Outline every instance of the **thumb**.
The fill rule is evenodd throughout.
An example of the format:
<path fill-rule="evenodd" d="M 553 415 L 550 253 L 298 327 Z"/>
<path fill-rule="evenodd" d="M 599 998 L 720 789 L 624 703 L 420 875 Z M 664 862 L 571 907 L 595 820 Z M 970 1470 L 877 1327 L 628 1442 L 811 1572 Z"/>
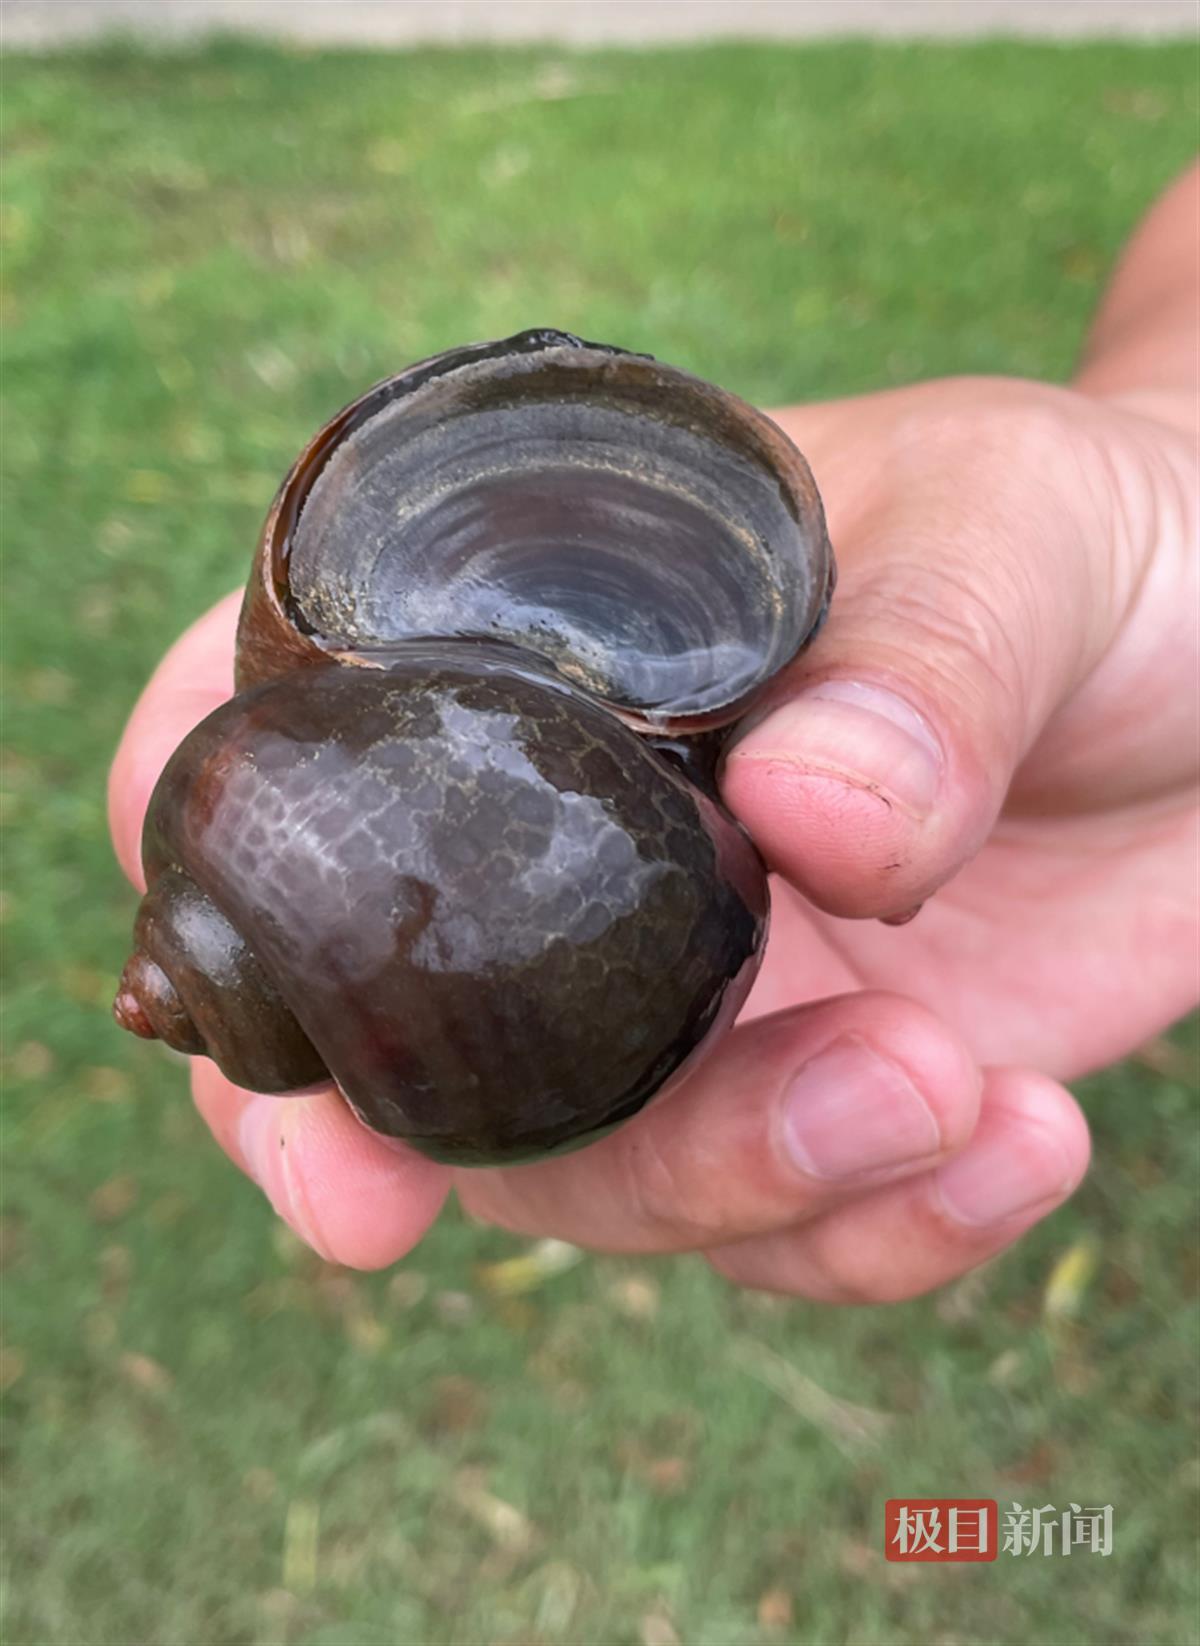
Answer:
<path fill-rule="evenodd" d="M 1079 395 L 1016 381 L 965 378 L 784 414 L 779 420 L 809 455 L 826 499 L 840 575 L 829 622 L 819 641 L 797 661 L 727 753 L 722 780 L 724 795 L 772 865 L 825 911 L 844 916 L 904 917 L 979 850 L 995 822 L 1016 768 L 1053 712 L 1100 659 L 1137 578 L 1108 516 L 1096 407 Z"/>

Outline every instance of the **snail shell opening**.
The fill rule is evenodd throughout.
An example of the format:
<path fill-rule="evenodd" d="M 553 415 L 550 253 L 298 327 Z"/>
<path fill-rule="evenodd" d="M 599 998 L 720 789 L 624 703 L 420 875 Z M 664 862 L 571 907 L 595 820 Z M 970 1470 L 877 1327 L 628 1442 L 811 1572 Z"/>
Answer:
<path fill-rule="evenodd" d="M 476 638 L 518 647 L 640 728 L 702 729 L 729 723 L 816 630 L 827 603 L 833 568 L 820 501 L 807 464 L 775 424 L 734 396 L 651 358 L 541 330 L 439 356 L 382 383 L 326 426 L 291 472 L 267 525 L 270 591 L 306 642 L 324 652 L 378 663 L 413 638 Z"/>

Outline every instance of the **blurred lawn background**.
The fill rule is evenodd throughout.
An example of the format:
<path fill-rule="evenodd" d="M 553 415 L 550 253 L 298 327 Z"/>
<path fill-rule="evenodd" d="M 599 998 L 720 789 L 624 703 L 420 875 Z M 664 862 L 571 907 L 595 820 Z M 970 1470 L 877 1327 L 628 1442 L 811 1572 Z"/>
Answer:
<path fill-rule="evenodd" d="M 1188 156 L 1196 131 L 1196 67 L 1190 46 L 750 47 L 569 56 L 555 49 L 366 57 L 218 43 L 190 55 L 154 55 L 126 46 L 7 63 L 4 89 L 6 690 L 8 856 L 4 1306 L 6 1639 L 15 1646 L 90 1643 L 605 1643 L 1178 1643 L 1195 1640 L 1195 1080 L 1184 1033 L 1085 1087 L 1098 1164 L 1077 1200 L 1010 1255 L 938 1297 L 891 1309 L 830 1311 L 732 1292 L 700 1265 L 586 1258 L 522 1292 L 488 1268 L 525 1248 L 450 1215 L 406 1266 L 378 1277 L 328 1270 L 303 1252 L 201 1133 L 179 1065 L 117 1033 L 107 1012 L 135 901 L 110 860 L 102 806 L 106 763 L 128 708 L 165 643 L 242 578 L 265 505 L 299 445 L 335 407 L 398 366 L 455 343 L 549 323 L 657 353 L 768 404 L 967 370 L 1066 376 L 1111 259 L 1141 210 Z M 881 1557 L 885 1497 L 951 1494 L 1115 1506 L 1115 1553 L 944 1568 L 895 1567 Z"/>

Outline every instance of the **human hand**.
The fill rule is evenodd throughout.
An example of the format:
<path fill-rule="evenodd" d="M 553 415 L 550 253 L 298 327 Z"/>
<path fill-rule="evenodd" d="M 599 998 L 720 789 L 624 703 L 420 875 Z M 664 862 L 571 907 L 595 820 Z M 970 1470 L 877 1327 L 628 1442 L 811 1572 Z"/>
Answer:
<path fill-rule="evenodd" d="M 689 1080 L 615 1134 L 574 1155 L 513 1169 L 452 1173 L 365 1131 L 333 1091 L 283 1100 L 241 1093 L 204 1060 L 193 1065 L 196 1100 L 223 1148 L 261 1183 L 279 1212 L 322 1253 L 344 1263 L 374 1267 L 402 1256 L 430 1225 L 452 1181 L 469 1213 L 511 1228 L 628 1252 L 697 1249 L 740 1282 L 834 1300 L 898 1299 L 940 1283 L 1002 1249 L 1073 1190 L 1087 1163 L 1087 1127 L 1058 1080 L 1110 1061 L 1186 1008 L 1194 991 L 1194 701 L 1194 470 L 1188 439 L 1160 403 L 978 378 L 955 380 L 778 414 L 811 462 L 825 496 L 842 578 L 828 629 L 774 692 L 772 710 L 745 730 L 726 761 L 723 792 L 777 871 L 768 959 L 742 1023 Z M 113 770 L 112 809 L 117 850 L 136 883 L 140 819 L 159 767 L 187 729 L 232 691 L 233 599 L 191 629 L 164 661 L 133 717 Z M 893 928 L 864 917 L 898 917 L 932 896 L 917 923 Z"/>
<path fill-rule="evenodd" d="M 511 1227 L 627 1250 L 703 1249 L 738 1279 L 826 1296 L 896 1297 L 939 1282 L 1001 1247 L 1071 1191 L 1085 1167 L 1086 1129 L 1069 1096 L 1052 1081 L 1114 1058 L 1185 1006 L 1192 927 L 1186 890 L 1193 843 L 1186 695 L 1178 690 L 1186 643 L 1185 451 L 1147 422 L 1064 391 L 1011 382 L 966 379 L 780 415 L 821 476 L 842 571 L 834 614 L 822 638 L 791 672 L 772 711 L 742 735 L 725 764 L 724 793 L 778 871 L 767 961 L 743 1023 L 693 1078 L 618 1133 L 576 1155 L 516 1169 L 456 1174 L 467 1210 Z M 333 1092 L 291 1100 L 246 1096 L 203 1061 L 195 1065 L 196 1098 L 218 1139 L 320 1251 L 366 1266 L 399 1257 L 435 1215 L 452 1174 L 365 1132 Z M 192 629 L 165 660 L 135 714 L 113 771 L 114 836 L 133 879 L 143 806 L 163 760 L 192 724 L 232 691 L 233 598 Z M 899 928 L 836 916 L 897 916 L 937 892 L 919 920 Z"/>

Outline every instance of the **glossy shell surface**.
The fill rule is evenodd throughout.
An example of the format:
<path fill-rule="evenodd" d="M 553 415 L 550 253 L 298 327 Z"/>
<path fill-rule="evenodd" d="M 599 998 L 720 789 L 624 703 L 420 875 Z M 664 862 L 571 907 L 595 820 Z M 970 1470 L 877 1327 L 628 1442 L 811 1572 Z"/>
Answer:
<path fill-rule="evenodd" d="M 719 803 L 714 770 L 728 729 L 821 626 L 835 572 L 819 496 L 804 458 L 772 422 L 736 397 L 651 358 L 545 330 L 440 354 L 378 384 L 319 430 L 285 478 L 262 531 L 239 621 L 235 696 L 196 728 L 172 755 L 151 799 L 142 849 L 148 884 L 114 1010 L 131 1031 L 213 1059 L 238 1086 L 288 1092 L 331 1077 L 365 1124 L 452 1164 L 505 1164 L 588 1142 L 636 1112 L 717 1042 L 748 996 L 767 929 L 767 873 L 746 834 Z"/>
<path fill-rule="evenodd" d="M 757 962 L 767 906 L 762 867 L 741 829 L 613 715 L 548 681 L 512 670 L 508 657 L 460 644 L 452 656 L 415 651 L 385 672 L 327 667 L 248 691 L 208 717 L 175 758 L 187 781 L 167 767 L 148 816 L 145 857 L 152 896 L 159 876 L 185 871 L 250 945 L 353 1107 L 372 1128 L 404 1137 L 429 1155 L 462 1164 L 524 1157 L 593 1136 L 637 1110 L 741 1005 Z"/>

